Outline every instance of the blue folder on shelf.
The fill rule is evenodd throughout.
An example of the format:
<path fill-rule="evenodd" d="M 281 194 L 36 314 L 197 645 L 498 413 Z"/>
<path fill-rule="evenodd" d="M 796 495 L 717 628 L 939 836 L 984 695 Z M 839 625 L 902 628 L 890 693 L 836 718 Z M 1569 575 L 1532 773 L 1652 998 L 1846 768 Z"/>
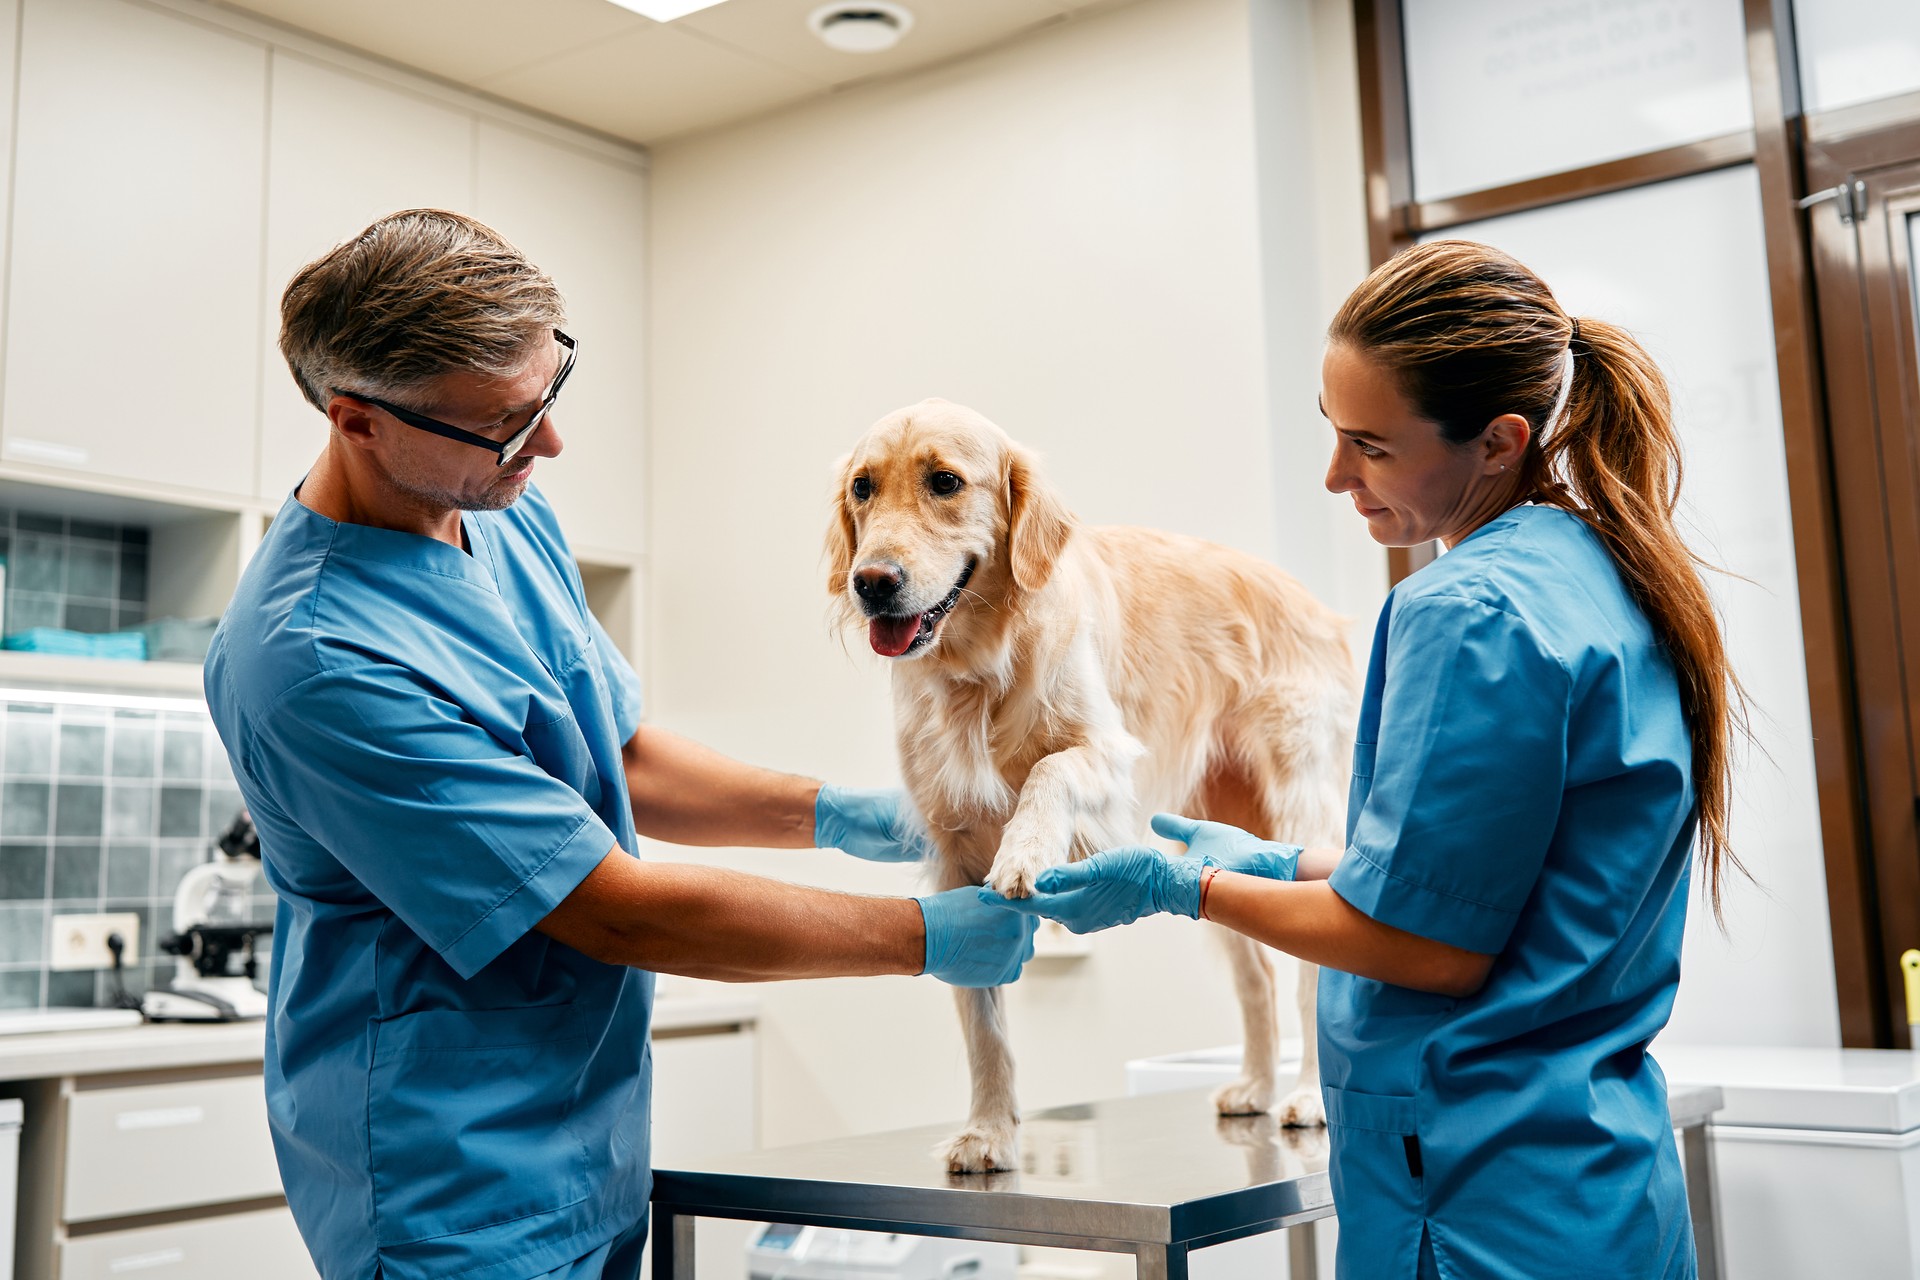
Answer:
<path fill-rule="evenodd" d="M 50 627 L 37 627 L 7 635 L 0 642 L 0 648 L 15 651 L 74 657 L 144 661 L 147 655 L 146 637 L 139 632 L 89 633 Z"/>

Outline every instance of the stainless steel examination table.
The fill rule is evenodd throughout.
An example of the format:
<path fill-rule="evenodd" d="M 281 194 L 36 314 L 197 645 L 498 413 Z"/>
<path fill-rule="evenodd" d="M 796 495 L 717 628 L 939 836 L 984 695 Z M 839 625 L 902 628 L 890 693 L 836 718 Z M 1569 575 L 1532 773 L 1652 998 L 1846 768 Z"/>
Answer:
<path fill-rule="evenodd" d="M 656 1169 L 653 1197 L 653 1280 L 694 1280 L 694 1223 L 700 1217 L 788 1223 L 1134 1254 L 1140 1280 L 1186 1280 L 1190 1251 L 1268 1231 L 1287 1230 L 1291 1280 L 1311 1280 L 1318 1275 L 1313 1223 L 1334 1215 L 1322 1132 L 1282 1130 L 1270 1116 L 1216 1118 L 1205 1090 L 1155 1094 L 1045 1110 L 1024 1117 L 1022 1133 L 1023 1172 L 950 1176 L 932 1152 L 955 1129 L 948 1124 L 741 1154 L 712 1161 L 698 1169 Z M 1720 1280 L 1718 1226 L 1714 1215 L 1712 1153 L 1705 1126 L 1723 1102 L 1718 1087 L 1673 1089 L 1669 1104 L 1681 1142 L 1703 1280 Z"/>

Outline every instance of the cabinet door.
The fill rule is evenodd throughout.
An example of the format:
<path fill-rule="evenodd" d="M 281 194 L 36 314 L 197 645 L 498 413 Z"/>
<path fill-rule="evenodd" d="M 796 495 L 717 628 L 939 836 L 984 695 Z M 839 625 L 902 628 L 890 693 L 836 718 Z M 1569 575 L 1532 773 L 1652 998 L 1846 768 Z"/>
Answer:
<path fill-rule="evenodd" d="M 280 298 L 288 282 L 299 269 L 385 214 L 408 208 L 435 207 L 471 214 L 474 206 L 473 158 L 475 121 L 470 114 L 358 76 L 276 50 L 272 75 L 261 378 L 263 382 L 259 494 L 271 500 L 285 497 L 326 444 L 327 420 L 301 396 L 277 348 Z"/>
<path fill-rule="evenodd" d="M 563 456 L 536 464 L 535 480 L 553 503 L 570 540 L 577 548 L 645 551 L 644 279 L 643 272 L 645 178 L 641 171 L 489 121 L 479 124 L 477 209 L 480 217 L 508 237 L 554 279 L 567 301 L 572 334 L 581 342 L 578 364 L 553 414 L 565 446 Z"/>
<path fill-rule="evenodd" d="M 0 0 L 0 138 L 13 136 L 18 69 L 19 0 Z M 9 149 L 0 150 L 0 192 L 11 192 L 14 157 Z M 4 303 L 7 291 L 8 268 L 5 254 L 0 254 L 0 315 L 4 315 Z M 0 243 L 5 243 L 9 237 L 11 209 L 0 207 Z"/>
<path fill-rule="evenodd" d="M 1 457 L 78 472 L 243 497 L 254 491 L 267 52 L 265 46 L 126 0 L 26 0 L 23 13 Z"/>

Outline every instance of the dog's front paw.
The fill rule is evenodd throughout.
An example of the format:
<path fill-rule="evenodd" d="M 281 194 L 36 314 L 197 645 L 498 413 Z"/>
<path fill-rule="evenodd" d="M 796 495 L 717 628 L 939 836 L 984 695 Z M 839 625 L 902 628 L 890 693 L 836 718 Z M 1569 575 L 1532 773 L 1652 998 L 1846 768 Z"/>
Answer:
<path fill-rule="evenodd" d="M 1283 1127 L 1296 1128 L 1323 1128 L 1326 1123 L 1323 1098 L 1318 1087 L 1296 1089 L 1282 1103 L 1278 1117 Z"/>
<path fill-rule="evenodd" d="M 1031 896 L 1039 876 L 1057 862 L 1040 843 L 1009 833 L 1000 846 L 986 880 L 987 887 L 1007 898 L 1026 898 Z"/>
<path fill-rule="evenodd" d="M 1022 899 L 1032 896 L 1038 876 L 1047 868 L 1043 865 L 1032 865 L 1016 860 L 997 860 L 988 875 L 986 883 L 988 888 L 1010 899 Z"/>
<path fill-rule="evenodd" d="M 1218 1113 L 1223 1116 L 1234 1116 L 1262 1114 L 1272 1110 L 1274 1091 L 1272 1081 L 1268 1079 L 1242 1077 L 1216 1090 L 1212 1097 Z"/>
<path fill-rule="evenodd" d="M 1018 1169 L 1018 1152 L 1017 1131 L 1011 1126 L 987 1125 L 971 1125 L 941 1146 L 936 1152 L 946 1163 L 948 1171 L 954 1173 L 986 1173 Z"/>

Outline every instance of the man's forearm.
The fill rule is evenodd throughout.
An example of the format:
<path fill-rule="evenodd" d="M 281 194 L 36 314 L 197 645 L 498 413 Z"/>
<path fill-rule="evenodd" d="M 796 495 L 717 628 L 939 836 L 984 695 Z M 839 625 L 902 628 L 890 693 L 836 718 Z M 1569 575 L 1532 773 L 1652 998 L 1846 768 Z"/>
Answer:
<path fill-rule="evenodd" d="M 616 848 L 538 927 L 543 933 L 596 959 L 666 973 L 726 981 L 742 981 L 920 973 L 925 963 L 925 925 L 918 903 L 906 898 L 869 898 L 823 891 L 717 868 L 641 861 Z"/>
<path fill-rule="evenodd" d="M 623 760 L 638 833 L 650 838 L 687 845 L 812 848 L 814 801 L 820 782 L 749 765 L 664 730 L 643 725 L 623 748 Z"/>

